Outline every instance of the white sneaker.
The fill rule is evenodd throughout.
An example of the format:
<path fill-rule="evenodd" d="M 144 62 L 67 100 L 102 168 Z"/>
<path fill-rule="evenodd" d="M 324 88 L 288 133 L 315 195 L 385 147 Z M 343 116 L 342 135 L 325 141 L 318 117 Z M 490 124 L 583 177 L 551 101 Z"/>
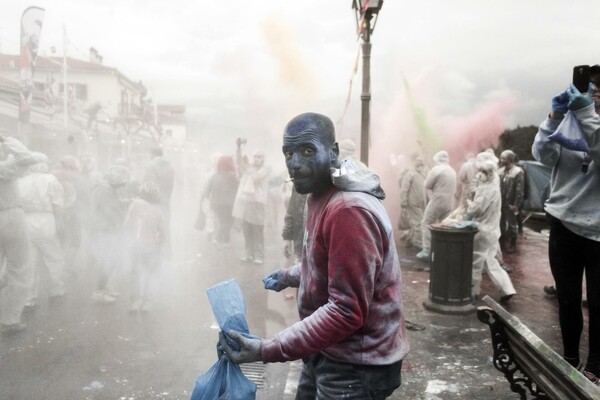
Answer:
<path fill-rule="evenodd" d="M 422 261 L 429 262 L 430 260 L 430 253 L 429 253 L 425 251 L 420 251 L 416 256 L 416 258 Z"/>
<path fill-rule="evenodd" d="M 111 304 L 115 302 L 116 300 L 117 299 L 113 296 L 103 291 L 98 291 L 97 289 L 92 295 L 92 301 L 102 304 Z"/>

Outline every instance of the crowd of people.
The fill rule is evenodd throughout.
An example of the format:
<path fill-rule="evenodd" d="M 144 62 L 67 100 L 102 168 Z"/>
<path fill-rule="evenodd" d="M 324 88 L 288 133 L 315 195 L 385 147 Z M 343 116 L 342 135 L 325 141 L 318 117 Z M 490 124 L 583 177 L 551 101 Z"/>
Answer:
<path fill-rule="evenodd" d="M 113 304 L 119 294 L 115 289 L 115 276 L 124 276 L 123 271 L 129 271 L 130 311 L 149 310 L 152 297 L 150 290 L 152 274 L 168 256 L 168 228 L 170 200 L 174 177 L 172 169 L 159 150 L 155 150 L 138 180 L 132 177 L 131 169 L 126 160 L 116 159 L 104 174 L 97 171 L 93 157 L 68 155 L 51 164 L 46 154 L 30 150 L 20 141 L 13 137 L 0 137 L 1 152 L 0 159 L 0 331 L 11 333 L 25 329 L 21 314 L 35 311 L 39 303 L 41 276 L 48 276 L 45 283 L 50 303 L 58 301 L 67 293 L 66 277 L 78 274 L 85 263 L 97 272 L 95 290 L 90 295 L 92 301 L 103 304 Z"/>
<path fill-rule="evenodd" d="M 398 222 L 398 227 L 405 245 L 418 251 L 416 258 L 429 264 L 431 258 L 431 233 L 429 227 L 435 224 L 469 220 L 476 221 L 479 229 L 474 239 L 472 293 L 474 300 L 479 297 L 482 271 L 486 271 L 502 294 L 500 301 L 505 302 L 511 299 L 516 292 L 508 275 L 511 267 L 503 263 L 502 251 L 512 253 L 516 251 L 516 242 L 525 191 L 525 172 L 516 162 L 516 154 L 511 150 L 504 150 L 498 159 L 491 148 L 476 155 L 467 154 L 457 173 L 450 163 L 448 153 L 442 150 L 436 153 L 432 159 L 434 166 L 428 170 L 424 158 L 417 153 L 412 154 L 410 167 L 402 173 L 399 180 L 401 213 Z"/>
<path fill-rule="evenodd" d="M 600 294 L 596 289 L 600 280 L 599 258 L 600 222 L 595 208 L 598 203 L 600 191 L 599 175 L 597 170 L 600 123 L 598 112 L 600 105 L 600 65 L 591 66 L 590 82 L 588 92 L 581 92 L 572 85 L 552 99 L 550 113 L 540 126 L 532 146 L 532 154 L 537 161 L 552 168 L 549 196 L 544 205 L 549 225 L 549 262 L 556 286 L 545 286 L 544 292 L 557 296 L 563 345 L 563 357 L 596 385 L 600 385 Z M 486 271 L 492 282 L 502 294 L 499 301 L 506 302 L 517 293 L 508 275 L 511 266 L 504 265 L 502 252 L 513 253 L 517 251 L 517 238 L 522 229 L 522 205 L 526 195 L 527 177 L 523 168 L 519 166 L 516 153 L 510 149 L 502 151 L 498 159 L 491 148 L 476 155 L 468 154 L 456 175 L 447 161 L 447 154 L 442 150 L 433 157 L 435 166 L 426 174 L 422 158 L 416 155 L 411 156 L 412 166 L 400 178 L 401 197 L 400 202 L 402 213 L 398 222 L 406 245 L 420 250 L 416 258 L 429 262 L 431 245 L 428 226 L 442 221 L 464 220 L 477 222 L 478 231 L 474 239 L 472 285 L 472 293 L 474 300 L 479 296 L 482 270 Z M 580 356 L 580 345 L 584 322 L 582 304 L 589 310 L 589 351 L 585 366 Z M 585 275 L 587 300 L 583 301 L 583 279 Z M 570 117 L 578 122 L 568 124 Z"/>
<path fill-rule="evenodd" d="M 149 280 L 160 263 L 170 256 L 169 229 L 171 198 L 174 182 L 174 171 L 159 149 L 154 149 L 141 171 L 133 172 L 125 159 L 116 159 L 103 174 L 97 170 L 94 159 L 88 155 L 62 157 L 51 165 L 44 154 L 29 150 L 15 138 L 6 137 L 3 143 L 6 192 L 3 213 L 12 219 L 23 217 L 18 224 L 24 230 L 19 245 L 9 245 L 9 240 L 3 240 L 5 262 L 0 277 L 7 300 L 2 302 L 2 307 L 10 307 L 1 316 L 3 330 L 20 330 L 24 327 L 20 320 L 20 312 L 36 309 L 41 267 L 48 271 L 48 293 L 52 300 L 65 294 L 65 275 L 77 272 L 82 256 L 98 271 L 92 301 L 104 304 L 113 304 L 118 296 L 114 281 L 124 268 L 130 271 L 131 285 L 130 310 L 146 310 L 150 308 Z M 471 217 L 490 229 L 481 229 L 475 241 L 480 244 L 474 253 L 473 294 L 479 296 L 480 270 L 486 269 L 502 289 L 504 301 L 514 296 L 514 289 L 502 267 L 502 252 L 500 244 L 490 251 L 489 243 L 506 239 L 505 252 L 515 251 L 518 217 L 524 189 L 523 170 L 516 165 L 514 152 L 506 150 L 496 160 L 501 169 L 485 170 L 475 156 L 469 155 L 457 174 L 452 167 L 447 153 L 442 150 L 433 156 L 434 167 L 429 170 L 423 157 L 416 153 L 411 156 L 411 165 L 400 177 L 400 220 L 398 224 L 405 244 L 419 250 L 417 258 L 429 262 L 431 243 L 429 225 L 453 218 Z M 274 208 L 271 192 L 283 192 L 285 210 L 281 232 L 284 256 L 292 263 L 301 260 L 307 216 L 307 195 L 298 192 L 290 182 L 275 174 L 265 162 L 265 152 L 254 151 L 251 161 L 244 152 L 245 139 L 237 139 L 234 156 L 219 154 L 201 187 L 199 214 L 205 227 L 206 218 L 210 218 L 210 241 L 219 246 L 229 246 L 232 229 L 237 228 L 243 235 L 245 249 L 239 260 L 260 265 L 265 261 L 264 238 L 269 211 Z M 477 209 L 477 200 L 487 176 L 499 189 L 499 201 L 485 201 L 486 210 Z M 359 168 L 366 168 L 354 156 L 356 146 L 350 138 L 339 141 L 339 160 L 352 160 Z M 499 230 L 491 229 L 497 215 Z M 21 237 L 11 232 L 11 242 Z"/>
<path fill-rule="evenodd" d="M 317 393 L 332 397 L 385 399 L 401 384 L 399 368 L 408 349 L 403 304 L 394 302 L 401 298 L 401 285 L 384 296 L 380 285 L 389 284 L 389 274 L 395 274 L 396 260 L 389 258 L 394 236 L 377 230 L 387 230 L 386 215 L 371 207 L 385 196 L 374 173 L 348 159 L 342 159 L 329 118 L 308 112 L 292 119 L 284 130 L 283 149 L 289 173 L 294 182 L 294 192 L 308 197 L 290 202 L 283 236 L 284 240 L 299 241 L 291 233 L 294 227 L 305 226 L 300 256 L 290 268 L 277 269 L 263 279 L 265 289 L 280 291 L 288 287 L 298 287 L 298 305 L 301 321 L 285 329 L 270 339 L 245 336 L 235 331 L 221 332 L 217 349 L 235 363 L 288 361 L 302 358 L 304 362 L 296 398 L 315 398 Z M 411 168 L 402 174 L 400 181 L 400 227 L 405 244 L 420 249 L 417 258 L 429 262 L 431 257 L 431 239 L 428 226 L 439 222 L 474 221 L 478 229 L 473 244 L 472 297 L 479 298 L 482 274 L 486 272 L 501 294 L 500 302 L 508 302 L 516 293 L 506 267 L 502 265 L 502 252 L 517 252 L 516 239 L 522 225 L 521 210 L 525 195 L 526 177 L 512 150 L 504 150 L 498 158 L 491 148 L 474 155 L 468 154 L 457 174 L 450 164 L 447 152 L 441 151 L 432 156 L 435 166 L 428 171 L 423 158 L 417 154 L 411 156 Z M 564 357 L 593 383 L 598 384 L 597 327 L 597 295 L 589 285 L 598 281 L 593 258 L 597 253 L 597 225 L 577 215 L 565 194 L 557 194 L 548 200 L 547 209 L 551 219 L 550 259 L 558 290 L 560 321 L 564 345 Z M 583 326 L 581 306 L 581 276 L 585 270 L 588 281 L 588 296 L 594 296 L 595 311 L 590 311 L 590 348 L 585 369 L 579 357 L 579 343 Z M 558 123 L 548 121 L 541 128 L 533 148 L 534 156 L 556 166 L 558 145 L 548 143 L 544 126 Z M 574 157 L 567 153 L 567 157 L 576 158 L 570 165 L 582 165 L 580 174 L 589 172 L 589 155 Z M 590 206 L 598 191 L 598 186 L 574 201 Z M 593 138 L 598 130 L 598 118 L 596 114 L 586 133 Z M 564 171 L 564 185 L 574 184 L 573 171 Z M 556 212 L 570 221 L 562 222 L 551 214 L 556 203 Z M 579 264 L 575 270 L 569 270 L 570 260 L 566 253 Z M 388 322 L 384 327 L 374 322 L 371 315 Z M 381 275 L 379 285 L 371 280 L 373 272 Z M 380 335 L 384 332 L 391 342 L 383 341 Z M 589 177 L 587 185 L 593 185 L 596 177 Z M 286 254 L 290 254 L 290 244 L 285 245 Z M 592 238 L 578 237 L 577 231 Z M 357 343 L 373 343 L 363 347 Z M 551 243 L 558 235 L 559 242 Z M 572 254 L 582 250 L 587 253 Z"/>
<path fill-rule="evenodd" d="M 314 398 L 316 392 L 348 398 L 387 398 L 400 384 L 400 369 L 408 348 L 402 296 L 401 272 L 392 225 L 381 201 L 386 196 L 375 173 L 354 158 L 355 144 L 350 140 L 336 141 L 332 120 L 320 114 L 306 113 L 293 118 L 284 129 L 283 152 L 290 180 L 273 172 L 261 150 L 253 152 L 251 161 L 244 152 L 245 139 L 236 140 L 235 156 L 219 155 L 201 190 L 197 228 L 205 228 L 207 217 L 211 219 L 209 240 L 218 247 L 230 245 L 231 231 L 237 227 L 243 235 L 244 247 L 241 262 L 262 265 L 265 259 L 265 230 L 275 199 L 285 192 L 286 207 L 281 234 L 284 254 L 292 266 L 273 271 L 262 280 L 266 289 L 278 291 L 288 287 L 296 287 L 300 321 L 269 339 L 247 337 L 236 331 L 221 333 L 217 350 L 235 363 L 304 360 L 297 398 Z M 126 160 L 116 159 L 102 175 L 95 169 L 92 157 L 65 156 L 52 165 L 45 154 L 31 151 L 15 137 L 1 137 L 0 174 L 0 329 L 8 333 L 25 329 L 20 317 L 26 309 L 35 309 L 39 294 L 40 267 L 47 269 L 50 302 L 67 294 L 64 274 L 77 272 L 77 257 L 86 254 L 98 273 L 91 301 L 112 305 L 117 299 L 113 281 L 118 268 L 129 270 L 130 312 L 147 311 L 152 303 L 151 279 L 171 254 L 169 223 L 175 172 L 159 150 L 155 151 L 136 180 Z M 550 222 L 550 263 L 556 286 L 565 359 L 597 384 L 600 365 L 598 323 L 599 294 L 594 289 L 598 282 L 598 221 L 596 209 L 599 184 L 594 162 L 598 155 L 599 119 L 592 105 L 599 91 L 592 85 L 586 94 L 570 88 L 552 101 L 552 112 L 540 127 L 532 148 L 535 158 L 553 167 L 551 194 L 545 206 Z M 434 153 L 430 169 L 424 156 L 416 153 L 410 156 L 410 167 L 400 175 L 399 226 L 404 244 L 417 250 L 417 259 L 430 263 L 432 255 L 430 225 L 455 221 L 473 221 L 478 228 L 473 245 L 472 298 L 480 297 L 481 278 L 484 270 L 501 294 L 500 302 L 508 302 L 516 293 L 501 254 L 516 252 L 527 179 L 514 151 L 505 149 L 498 158 L 492 148 L 466 156 L 457 173 L 446 151 Z M 590 145 L 585 155 L 549 138 L 569 111 L 581 121 L 581 133 Z M 585 272 L 590 315 L 589 354 L 585 369 L 580 357 L 582 277 Z"/>

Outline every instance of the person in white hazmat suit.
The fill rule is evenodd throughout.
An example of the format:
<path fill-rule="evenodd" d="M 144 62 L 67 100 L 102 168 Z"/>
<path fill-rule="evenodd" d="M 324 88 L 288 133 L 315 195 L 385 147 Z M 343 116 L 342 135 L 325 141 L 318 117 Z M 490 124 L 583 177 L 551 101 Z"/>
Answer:
<path fill-rule="evenodd" d="M 468 153 L 465 158 L 464 162 L 459 169 L 457 176 L 457 184 L 455 197 L 458 208 L 462 207 L 466 208 L 466 200 L 471 196 L 473 179 L 477 171 L 475 165 L 475 157 L 473 153 Z"/>
<path fill-rule="evenodd" d="M 449 164 L 449 157 L 447 151 L 439 151 L 433 156 L 433 160 L 436 164 L 429 172 L 425 180 L 425 190 L 430 194 L 421 225 L 422 233 L 422 243 L 423 249 L 415 256 L 422 261 L 430 261 L 431 239 L 431 233 L 427 226 L 443 221 L 451 212 L 454 208 L 454 199 L 456 187 L 457 176 L 455 171 Z"/>
<path fill-rule="evenodd" d="M 406 244 L 415 248 L 422 249 L 422 237 L 421 224 L 425 207 L 425 190 L 424 185 L 425 177 L 425 165 L 424 160 L 418 156 L 414 158 L 412 167 L 408 170 L 401 180 L 400 191 L 401 218 L 404 223 L 408 224 L 406 236 Z"/>
<path fill-rule="evenodd" d="M 516 293 L 513 285 L 507 273 L 500 265 L 496 257 L 498 242 L 500 236 L 501 194 L 496 162 L 486 151 L 477 155 L 475 162 L 477 169 L 473 200 L 467 200 L 468 205 L 465 220 L 471 220 L 478 223 L 478 233 L 474 236 L 473 252 L 472 296 L 479 298 L 482 273 L 484 268 L 491 280 L 501 293 L 500 301 L 505 302 L 511 299 Z"/>
<path fill-rule="evenodd" d="M 17 179 L 23 175 L 28 167 L 34 162 L 34 155 L 23 144 L 13 137 L 0 137 L 0 331 L 7 333 L 19 331 L 25 329 L 25 324 L 21 323 L 21 316 L 26 299 L 27 275 L 29 252 L 29 241 L 25 215 L 21 205 L 21 197 L 18 192 Z"/>
<path fill-rule="evenodd" d="M 35 308 L 37 304 L 40 270 L 43 264 L 47 268 L 49 281 L 48 294 L 51 299 L 63 296 L 65 292 L 63 277 L 65 263 L 62 250 L 57 233 L 59 228 L 62 224 L 60 217 L 62 208 L 64 204 L 64 189 L 56 177 L 48 172 L 47 156 L 43 153 L 35 152 L 36 163 L 28 168 L 26 175 L 17 182 L 22 198 L 22 202 L 26 217 L 31 246 L 30 245 L 31 256 L 28 270 L 29 278 L 27 302 L 25 306 L 29 308 Z"/>
<path fill-rule="evenodd" d="M 109 289 L 109 281 L 124 265 L 123 250 L 123 225 L 129 202 L 121 200 L 119 196 L 119 190 L 125 186 L 130 180 L 129 170 L 121 165 L 112 165 L 106 174 L 104 179 L 95 186 L 92 191 L 92 203 L 90 225 L 90 233 L 91 251 L 99 273 L 96 289 L 92 295 L 92 300 L 97 303 L 106 304 L 113 304 L 116 300 L 116 293 Z"/>

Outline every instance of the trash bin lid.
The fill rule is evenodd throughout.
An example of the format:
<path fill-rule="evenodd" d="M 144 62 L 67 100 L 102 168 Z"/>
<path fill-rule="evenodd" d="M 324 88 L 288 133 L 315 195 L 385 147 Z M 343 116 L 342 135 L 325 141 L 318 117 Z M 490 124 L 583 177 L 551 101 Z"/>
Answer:
<path fill-rule="evenodd" d="M 440 223 L 435 224 L 431 224 L 427 227 L 432 231 L 444 232 L 453 233 L 466 233 L 473 234 L 478 232 L 478 228 L 473 224 L 465 224 L 464 226 L 460 226 L 456 224 L 448 225 Z M 464 221 L 467 222 L 469 221 Z"/>

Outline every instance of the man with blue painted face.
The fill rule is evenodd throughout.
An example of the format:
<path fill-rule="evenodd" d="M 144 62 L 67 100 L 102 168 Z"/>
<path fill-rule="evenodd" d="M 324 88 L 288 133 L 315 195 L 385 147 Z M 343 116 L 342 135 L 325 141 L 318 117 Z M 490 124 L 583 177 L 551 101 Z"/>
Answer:
<path fill-rule="evenodd" d="M 295 399 L 384 399 L 400 386 L 402 361 L 409 350 L 402 301 L 401 273 L 390 220 L 381 202 L 385 194 L 379 184 L 379 177 L 367 169 L 359 169 L 351 159 L 340 163 L 333 123 L 328 117 L 313 113 L 306 113 L 293 118 L 284 130 L 282 151 L 295 188 L 300 194 L 308 194 L 306 234 L 301 261 L 288 269 L 275 271 L 263 279 L 265 288 L 278 291 L 288 287 L 298 287 L 298 308 L 300 321 L 278 333 L 271 339 L 249 339 L 234 331 L 227 332 L 227 337 L 239 343 L 241 350 L 235 351 L 227 342 L 225 334 L 220 334 L 219 348 L 235 363 L 262 362 L 281 362 L 303 359 L 303 368 Z"/>

